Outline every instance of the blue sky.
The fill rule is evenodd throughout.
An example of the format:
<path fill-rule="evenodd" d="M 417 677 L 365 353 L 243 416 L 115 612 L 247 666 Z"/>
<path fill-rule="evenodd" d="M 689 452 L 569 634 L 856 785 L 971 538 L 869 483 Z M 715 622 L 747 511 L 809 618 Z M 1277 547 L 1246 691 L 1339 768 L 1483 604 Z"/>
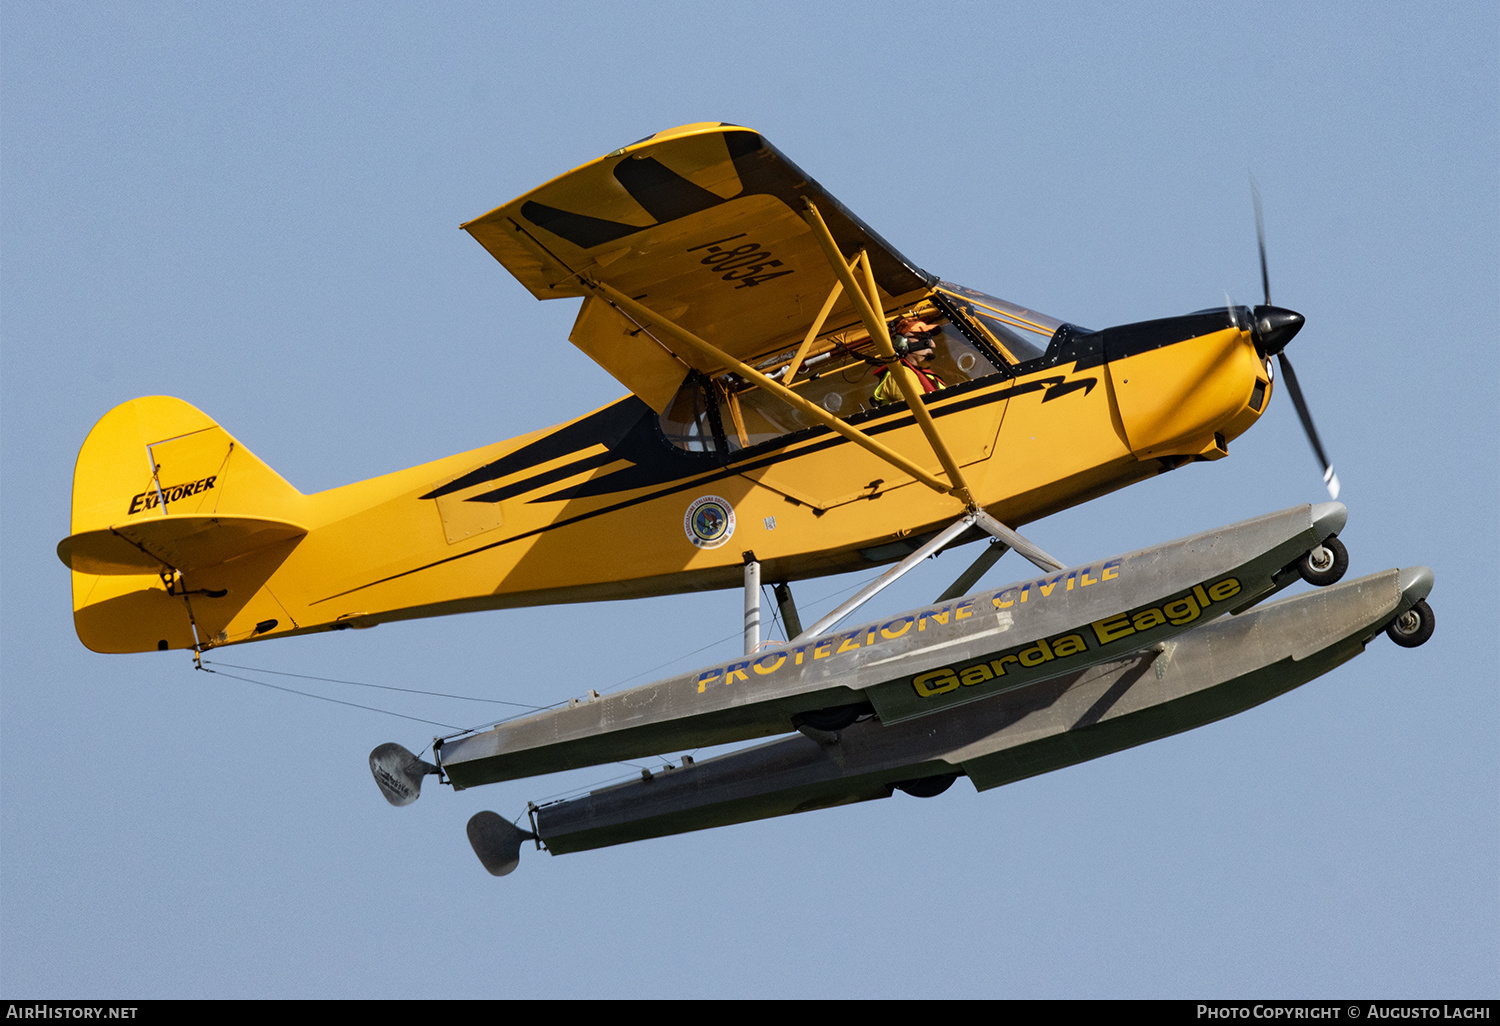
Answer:
<path fill-rule="evenodd" d="M 0 625 L 0 990 L 9 996 L 269 997 L 868 996 L 1493 996 L 1500 986 L 1500 703 L 1496 693 L 1500 221 L 1500 18 L 1492 4 L 805 5 L 609 4 L 43 5 L 0 5 Z M 1289 351 L 1345 487 L 1353 574 L 1424 563 L 1436 571 L 1437 637 L 1413 652 L 1378 639 L 1361 658 L 1275 702 L 1191 733 L 981 795 L 962 782 L 937 800 L 907 797 L 559 858 L 533 852 L 503 881 L 485 875 L 463 837 L 466 819 L 612 777 L 612 770 L 427 795 L 411 809 L 387 807 L 368 776 L 366 753 L 387 739 L 422 748 L 430 727 L 193 671 L 185 655 L 94 656 L 75 640 L 56 542 L 67 532 L 71 463 L 91 424 L 123 399 L 166 392 L 200 406 L 304 492 L 334 487 L 554 424 L 615 399 L 620 387 L 567 342 L 574 302 L 538 303 L 457 226 L 561 172 L 664 127 L 717 119 L 755 127 L 924 269 L 1093 327 L 1260 299 L 1248 174 L 1263 190 L 1274 300 L 1309 319 Z M 541 703 L 705 664 L 736 650 L 740 595 L 722 594 L 475 614 L 226 650 L 224 661 L 277 671 Z M 1069 563 L 1105 556 L 1323 496 L 1316 466 L 1284 395 L 1223 461 L 1193 466 L 1030 526 L 1026 534 Z M 471 705 L 320 684 L 322 694 L 429 719 L 475 718 Z M 953 553 L 881 596 L 883 610 L 930 601 L 968 561 Z M 827 609 L 853 579 L 803 586 L 798 602 Z M 1027 575 L 1008 555 L 985 585 Z"/>

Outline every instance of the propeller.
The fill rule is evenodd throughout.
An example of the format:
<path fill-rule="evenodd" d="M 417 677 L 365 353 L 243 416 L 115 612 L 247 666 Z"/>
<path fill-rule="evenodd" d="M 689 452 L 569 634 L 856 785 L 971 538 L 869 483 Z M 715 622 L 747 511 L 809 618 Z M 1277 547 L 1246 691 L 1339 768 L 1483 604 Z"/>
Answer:
<path fill-rule="evenodd" d="M 1323 480 L 1331 498 L 1337 499 L 1340 489 L 1338 477 L 1322 446 L 1301 388 L 1291 364 L 1284 351 L 1286 344 L 1297 334 L 1305 320 L 1302 315 L 1290 310 L 1273 306 L 1271 300 L 1261 197 L 1253 176 L 1251 182 L 1254 204 L 1260 264 L 1265 302 L 1253 310 L 1252 335 L 1260 352 L 1265 356 L 1276 355 L 1290 397 L 1318 461 L 1323 470 Z"/>

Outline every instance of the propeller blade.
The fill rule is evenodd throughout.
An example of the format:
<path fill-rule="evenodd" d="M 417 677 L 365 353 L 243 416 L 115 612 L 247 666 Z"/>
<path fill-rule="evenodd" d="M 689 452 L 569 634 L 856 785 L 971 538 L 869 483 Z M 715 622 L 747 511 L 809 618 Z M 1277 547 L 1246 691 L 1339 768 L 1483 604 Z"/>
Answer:
<path fill-rule="evenodd" d="M 1272 307 L 1271 300 L 1262 201 L 1258 185 L 1252 173 L 1250 177 L 1256 224 L 1257 241 L 1265 305 L 1254 310 L 1254 331 L 1258 347 L 1264 356 L 1276 355 L 1290 396 L 1316 456 L 1323 470 L 1324 483 L 1332 499 L 1338 499 L 1340 485 L 1335 470 L 1325 454 L 1303 394 L 1292 367 L 1284 352 L 1284 347 L 1303 325 L 1304 318 L 1295 312 Z"/>
<path fill-rule="evenodd" d="M 1325 454 L 1301 389 L 1291 365 L 1284 352 L 1277 354 L 1284 381 L 1310 443 L 1318 460 L 1324 471 L 1324 482 L 1332 499 L 1338 499 L 1340 485 L 1333 466 Z"/>
<path fill-rule="evenodd" d="M 1263 217 L 1262 202 L 1258 186 L 1252 174 L 1251 183 L 1256 223 L 1259 258 L 1262 277 L 1264 298 L 1264 305 L 1268 307 L 1272 305 L 1270 292 Z"/>

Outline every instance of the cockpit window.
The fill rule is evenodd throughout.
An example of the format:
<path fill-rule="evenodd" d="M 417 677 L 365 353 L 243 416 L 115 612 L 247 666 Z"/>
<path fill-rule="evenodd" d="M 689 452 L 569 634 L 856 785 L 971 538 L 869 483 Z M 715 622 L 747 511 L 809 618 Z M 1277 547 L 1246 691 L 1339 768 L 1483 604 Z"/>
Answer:
<path fill-rule="evenodd" d="M 1002 354 L 1014 365 L 1024 363 L 1043 356 L 1053 336 L 1064 322 L 1035 312 L 981 292 L 944 281 L 939 284 L 939 291 L 958 307 L 959 311 L 989 335 Z"/>
<path fill-rule="evenodd" d="M 732 371 L 712 376 L 690 375 L 659 420 L 664 435 L 675 447 L 693 452 L 720 451 L 731 453 L 818 425 L 808 414 Z M 768 356 L 753 365 L 758 370 L 835 416 L 850 420 L 883 407 L 877 391 L 887 371 L 862 327 L 832 333 L 819 339 L 800 356 L 796 345 Z M 993 360 L 929 304 L 917 314 L 937 326 L 932 356 L 919 362 L 931 386 L 941 390 L 1001 372 Z"/>
<path fill-rule="evenodd" d="M 690 452 L 707 452 L 716 450 L 717 446 L 712 427 L 707 395 L 699 375 L 693 374 L 688 377 L 658 420 L 665 438 L 675 447 Z"/>

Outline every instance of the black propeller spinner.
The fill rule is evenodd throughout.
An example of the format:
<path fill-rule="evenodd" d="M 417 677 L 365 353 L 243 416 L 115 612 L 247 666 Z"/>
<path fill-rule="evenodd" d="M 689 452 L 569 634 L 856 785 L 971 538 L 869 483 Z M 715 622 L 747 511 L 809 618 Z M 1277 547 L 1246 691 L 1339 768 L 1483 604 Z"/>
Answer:
<path fill-rule="evenodd" d="M 1284 352 L 1285 347 L 1301 328 L 1305 319 L 1299 313 L 1271 305 L 1261 198 L 1253 177 L 1251 182 L 1254 202 L 1260 263 L 1265 302 L 1253 310 L 1252 336 L 1261 355 L 1277 357 L 1287 390 L 1323 472 L 1324 482 L 1332 499 L 1337 499 L 1340 489 L 1338 478 L 1323 449 L 1302 391 L 1290 362 Z"/>

